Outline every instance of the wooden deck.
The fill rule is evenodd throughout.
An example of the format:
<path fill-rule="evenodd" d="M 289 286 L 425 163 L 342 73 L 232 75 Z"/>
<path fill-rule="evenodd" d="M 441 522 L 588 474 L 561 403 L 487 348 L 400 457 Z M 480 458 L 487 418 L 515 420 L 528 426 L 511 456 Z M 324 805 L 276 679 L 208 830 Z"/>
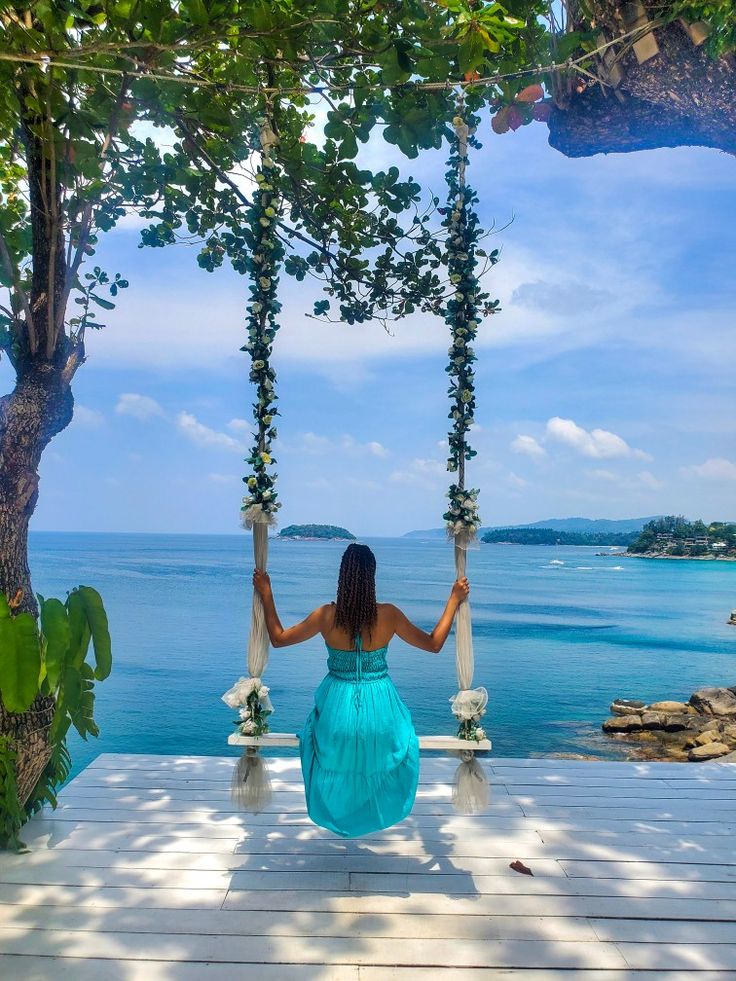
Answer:
<path fill-rule="evenodd" d="M 492 807 L 481 817 L 456 816 L 450 798 L 455 759 L 425 759 L 416 809 L 402 825 L 362 840 L 345 841 L 312 825 L 306 816 L 298 760 L 272 759 L 275 794 L 269 811 L 256 816 L 234 813 L 228 796 L 233 758 L 102 755 L 63 790 L 58 810 L 37 816 L 25 829 L 30 855 L 0 854 L 0 976 L 7 981 L 184 981 L 250 979 L 261 981 L 411 981 L 418 977 L 464 981 L 518 974 L 530 979 L 736 978 L 736 765 L 579 762 L 562 760 L 496 759 L 486 760 L 492 786 Z M 508 864 L 517 858 L 533 869 L 533 878 L 512 871 Z"/>

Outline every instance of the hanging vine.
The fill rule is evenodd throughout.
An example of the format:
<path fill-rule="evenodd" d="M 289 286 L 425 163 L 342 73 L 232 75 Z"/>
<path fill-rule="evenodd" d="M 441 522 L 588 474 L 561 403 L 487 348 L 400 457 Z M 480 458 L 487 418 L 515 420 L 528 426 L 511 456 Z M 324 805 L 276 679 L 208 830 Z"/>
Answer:
<path fill-rule="evenodd" d="M 449 393 L 451 426 L 448 436 L 449 451 L 446 469 L 458 476 L 448 489 L 449 507 L 443 517 L 450 537 L 462 535 L 472 538 L 480 528 L 477 488 L 465 488 L 465 463 L 477 454 L 468 441 L 468 435 L 473 424 L 476 405 L 474 364 L 477 358 L 473 346 L 481 319 L 497 311 L 499 302 L 481 290 L 480 276 L 498 261 L 498 249 L 488 253 L 477 245 L 484 236 L 476 210 L 478 195 L 465 179 L 468 165 L 468 147 L 481 148 L 474 134 L 480 119 L 466 108 L 461 97 L 453 123 L 455 134 L 446 174 L 448 201 L 443 226 L 447 229 L 446 260 L 450 283 L 454 289 L 444 307 L 444 318 L 450 329 L 452 342 L 448 352 L 449 362 L 445 370 L 450 378 Z M 478 271 L 479 258 L 485 260 L 485 269 Z"/>
<path fill-rule="evenodd" d="M 262 159 L 255 176 L 258 189 L 246 214 L 245 226 L 242 232 L 245 247 L 240 270 L 251 275 L 250 300 L 247 310 L 248 342 L 240 349 L 251 356 L 250 380 L 256 387 L 253 415 L 256 427 L 250 455 L 246 460 L 252 471 L 243 478 L 248 490 L 242 504 L 243 521 L 249 528 L 259 513 L 266 516 L 268 524 L 274 524 L 280 504 L 275 487 L 277 475 L 273 469 L 276 462 L 272 453 L 272 442 L 278 436 L 274 418 L 279 414 L 275 389 L 276 374 L 270 362 L 274 340 L 279 327 L 277 317 L 281 309 L 277 294 L 280 267 L 284 257 L 284 248 L 276 232 L 281 203 L 279 191 L 279 170 L 271 154 L 272 148 L 279 142 L 268 115 L 259 119 Z"/>

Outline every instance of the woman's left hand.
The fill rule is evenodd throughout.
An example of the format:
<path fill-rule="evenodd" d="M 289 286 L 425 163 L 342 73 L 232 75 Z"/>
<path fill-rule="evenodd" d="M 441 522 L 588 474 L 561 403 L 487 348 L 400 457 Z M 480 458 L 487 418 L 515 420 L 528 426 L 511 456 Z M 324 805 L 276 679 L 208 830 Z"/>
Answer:
<path fill-rule="evenodd" d="M 272 593 L 272 589 L 269 575 L 265 570 L 255 569 L 253 575 L 253 587 L 263 600 Z"/>

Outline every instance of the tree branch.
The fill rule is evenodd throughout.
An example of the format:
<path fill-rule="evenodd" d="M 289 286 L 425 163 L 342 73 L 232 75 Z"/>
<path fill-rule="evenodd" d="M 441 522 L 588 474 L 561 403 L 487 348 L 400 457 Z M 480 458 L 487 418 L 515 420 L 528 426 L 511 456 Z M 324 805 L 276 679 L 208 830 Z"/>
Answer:
<path fill-rule="evenodd" d="M 0 231 L 0 259 L 13 283 L 18 296 L 26 319 L 25 322 L 28 335 L 28 346 L 32 354 L 36 354 L 37 346 L 37 336 L 28 298 L 20 282 L 19 272 L 14 265 L 4 237 Z"/>

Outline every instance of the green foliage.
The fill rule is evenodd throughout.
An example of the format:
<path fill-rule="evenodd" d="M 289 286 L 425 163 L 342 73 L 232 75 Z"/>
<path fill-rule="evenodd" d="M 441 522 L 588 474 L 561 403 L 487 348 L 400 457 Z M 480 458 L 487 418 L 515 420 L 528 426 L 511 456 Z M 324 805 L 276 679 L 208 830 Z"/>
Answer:
<path fill-rule="evenodd" d="M 526 545 L 570 545 L 593 546 L 627 546 L 633 543 L 638 536 L 635 532 L 626 533 L 608 532 L 577 532 L 563 531 L 551 528 L 511 528 L 490 529 L 480 540 L 485 543 L 506 543 Z"/>
<path fill-rule="evenodd" d="M 50 734 L 52 755 L 25 808 L 20 806 L 15 789 L 14 750 L 7 737 L 0 736 L 0 844 L 18 846 L 17 833 L 25 820 L 46 802 L 56 807 L 55 787 L 69 775 L 71 760 L 65 743 L 68 732 L 72 725 L 83 739 L 100 734 L 94 718 L 95 681 L 108 677 L 112 667 L 111 643 L 106 613 L 99 593 L 91 587 L 79 586 L 69 593 L 65 602 L 39 597 L 39 623 L 28 613 L 13 615 L 4 596 L 0 595 L 0 696 L 9 711 L 24 712 L 39 694 L 52 697 L 55 705 Z M 87 659 L 91 642 L 94 650 L 94 668 Z M 19 648 L 18 634 L 19 624 L 23 642 Z M 18 665 L 12 670 L 8 670 L 7 663 Z M 20 650 L 20 656 L 14 659 L 15 650 Z"/>
<path fill-rule="evenodd" d="M 709 25 L 711 32 L 706 43 L 711 54 L 717 56 L 736 51 L 736 6 L 732 0 L 676 0 L 663 5 L 662 15 L 670 19 L 682 17 L 689 22 L 703 21 Z"/>
<path fill-rule="evenodd" d="M 282 529 L 279 533 L 279 537 L 288 538 L 329 539 L 349 540 L 353 541 L 357 539 L 353 534 L 343 527 L 326 524 L 302 524 L 300 525 L 290 525 Z"/>
<path fill-rule="evenodd" d="M 19 713 L 29 708 L 38 691 L 41 669 L 41 646 L 34 618 L 26 612 L 14 616 L 4 595 L 0 594 L 0 695 L 8 711 Z"/>
<path fill-rule="evenodd" d="M 27 818 L 26 812 L 20 804 L 18 799 L 15 768 L 15 763 L 17 756 L 8 737 L 0 734 L 0 847 L 7 847 L 19 850 L 25 847 L 18 836 L 18 832 Z"/>
<path fill-rule="evenodd" d="M 276 375 L 270 361 L 273 343 L 279 327 L 277 315 L 281 308 L 277 295 L 279 269 L 285 251 L 277 236 L 276 226 L 281 205 L 280 190 L 280 174 L 269 153 L 264 152 L 261 166 L 256 174 L 256 191 L 253 202 L 246 214 L 246 224 L 242 232 L 243 240 L 242 270 L 250 275 L 250 301 L 247 314 L 248 340 L 243 349 L 251 358 L 250 380 L 256 384 L 256 397 L 252 407 L 256 428 L 253 445 L 247 461 L 252 472 L 244 478 L 248 491 L 243 501 L 242 510 L 246 525 L 257 510 L 268 516 L 275 516 L 280 506 L 275 488 L 277 475 L 273 470 L 272 440 L 278 435 L 274 420 L 277 414 L 275 385 Z M 268 135 L 274 137 L 269 126 Z"/>
<path fill-rule="evenodd" d="M 449 507 L 443 517 L 451 535 L 466 532 L 473 536 L 480 527 L 476 489 L 465 490 L 465 462 L 477 455 L 468 442 L 468 434 L 474 422 L 475 403 L 475 377 L 473 365 L 477 359 L 473 346 L 482 317 L 495 313 L 499 305 L 480 289 L 480 277 L 498 261 L 498 251 L 487 252 L 478 247 L 483 234 L 477 214 L 478 195 L 464 177 L 469 164 L 468 147 L 481 148 L 474 134 L 480 119 L 462 104 L 454 118 L 455 136 L 446 174 L 448 196 L 443 223 L 446 233 L 445 251 L 441 257 L 449 278 L 449 297 L 437 307 L 450 329 L 451 339 L 446 370 L 449 377 L 450 419 L 448 471 L 458 474 L 458 480 L 449 487 Z"/>
<path fill-rule="evenodd" d="M 26 188 L 33 162 L 30 143 L 40 141 L 43 173 L 54 175 L 58 191 L 58 229 L 68 262 L 67 286 L 57 299 L 55 344 L 78 341 L 85 327 L 102 326 L 91 312 L 108 306 L 125 281 L 105 282 L 106 273 L 81 274 L 82 265 L 97 249 L 99 235 L 113 228 L 128 211 L 136 211 L 147 222 L 141 244 L 157 247 L 180 240 L 200 244 L 199 264 L 212 270 L 228 259 L 243 272 L 248 211 L 254 205 L 252 153 L 259 149 L 259 122 L 271 100 L 278 138 L 273 157 L 283 175 L 282 205 L 273 235 L 290 254 L 284 270 L 300 279 L 309 274 L 322 281 L 346 322 L 359 323 L 375 315 L 409 313 L 440 285 L 424 260 L 434 254 L 418 206 L 421 187 L 393 170 L 375 170 L 359 165 L 360 147 L 378 132 L 411 159 L 424 148 L 441 146 L 452 111 L 452 93 L 444 83 L 460 81 L 471 68 L 486 76 L 547 58 L 548 40 L 540 21 L 544 2 L 454 2 L 427 4 L 419 0 L 362 3 L 357 0 L 246 0 L 156 0 L 53 3 L 20 0 L 0 26 L 3 50 L 13 59 L 0 61 L 0 229 L 9 259 L 0 263 L 0 282 L 11 294 L 0 321 L 0 344 L 14 362 L 39 348 L 46 325 L 35 324 L 35 337 L 26 321 L 39 243 L 32 249 Z M 309 137 L 319 103 L 327 109 L 325 132 Z M 78 301 L 76 315 L 65 322 L 69 295 Z M 498 97 L 500 86 L 488 85 L 479 99 Z M 39 60 L 53 51 L 50 66 Z M 160 140 L 150 134 L 165 127 Z"/>
<path fill-rule="evenodd" d="M 706 526 L 702 519 L 692 522 L 681 516 L 666 516 L 648 522 L 627 551 L 637 554 L 656 554 L 681 556 L 715 554 L 736 555 L 736 523 L 713 522 Z"/>

